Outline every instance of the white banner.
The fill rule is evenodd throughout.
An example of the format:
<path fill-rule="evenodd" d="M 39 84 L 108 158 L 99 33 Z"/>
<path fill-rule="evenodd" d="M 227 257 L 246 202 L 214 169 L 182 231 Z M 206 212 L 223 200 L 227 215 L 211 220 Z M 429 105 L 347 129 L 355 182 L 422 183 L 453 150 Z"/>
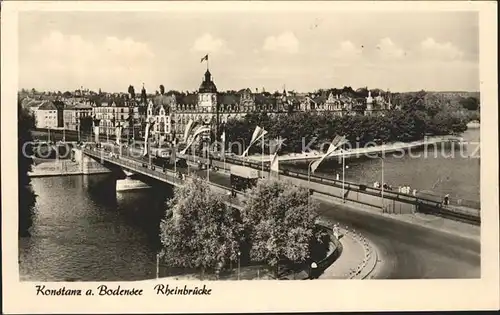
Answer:
<path fill-rule="evenodd" d="M 210 131 L 210 127 L 206 126 L 199 126 L 194 133 L 191 139 L 191 140 L 186 147 L 179 153 L 183 154 L 187 153 L 186 152 L 193 143 L 198 135 L 204 132 Z"/>
<path fill-rule="evenodd" d="M 251 146 L 256 143 L 259 139 L 265 136 L 268 132 L 258 126 L 257 126 L 252 136 L 252 141 L 251 139 L 250 143 L 246 149 L 243 153 L 242 156 L 246 156 Z"/>
<path fill-rule="evenodd" d="M 145 130 L 144 147 L 143 157 L 144 155 L 145 157 L 148 153 L 148 149 L 149 141 L 148 142 L 149 136 L 149 130 L 151 126 L 150 122 L 147 122 Z"/>
<path fill-rule="evenodd" d="M 337 135 L 332 141 L 326 153 L 319 159 L 312 163 L 311 168 L 311 173 L 314 173 L 317 168 L 322 161 L 329 156 L 339 147 L 347 142 L 347 141 L 343 135 L 342 137 Z"/>
<path fill-rule="evenodd" d="M 184 136 L 183 141 L 186 142 L 187 142 L 188 137 L 190 132 L 191 132 L 193 125 L 193 121 L 191 118 L 186 126 L 184 133 Z"/>

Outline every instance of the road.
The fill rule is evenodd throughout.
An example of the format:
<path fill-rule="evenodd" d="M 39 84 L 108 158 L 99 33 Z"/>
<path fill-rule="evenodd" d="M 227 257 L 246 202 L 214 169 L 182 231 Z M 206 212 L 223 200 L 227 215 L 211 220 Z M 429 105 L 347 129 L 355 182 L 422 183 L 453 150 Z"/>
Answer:
<path fill-rule="evenodd" d="M 376 273 L 376 278 L 398 279 L 480 278 L 480 243 L 476 241 L 396 220 L 365 211 L 358 211 L 346 207 L 319 201 L 319 214 L 326 218 L 355 229 L 367 238 L 376 246 L 381 262 Z M 229 180 L 228 176 L 218 172 L 210 171 L 210 181 L 229 188 Z M 197 175 L 206 179 L 207 170 L 196 170 Z M 182 172 L 187 172 L 186 168 L 176 168 Z"/>

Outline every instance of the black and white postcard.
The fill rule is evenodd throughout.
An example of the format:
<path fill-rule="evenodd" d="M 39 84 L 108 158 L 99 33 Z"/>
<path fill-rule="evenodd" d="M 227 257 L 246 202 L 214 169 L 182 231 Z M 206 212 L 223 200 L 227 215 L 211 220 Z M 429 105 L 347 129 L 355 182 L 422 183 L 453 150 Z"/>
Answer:
<path fill-rule="evenodd" d="M 496 2 L 384 2 L 227 1 L 137 2 L 7 1 L 2 3 L 2 255 L 4 312 L 8 313 L 193 312 L 440 310 L 499 309 L 497 29 Z"/>

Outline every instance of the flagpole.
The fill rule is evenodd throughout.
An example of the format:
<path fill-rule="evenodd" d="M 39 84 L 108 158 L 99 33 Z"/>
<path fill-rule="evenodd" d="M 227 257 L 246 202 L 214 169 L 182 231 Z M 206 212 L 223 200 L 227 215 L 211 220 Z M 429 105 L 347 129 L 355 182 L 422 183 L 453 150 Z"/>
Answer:
<path fill-rule="evenodd" d="M 262 173 L 262 178 L 264 178 L 264 148 L 265 138 L 264 138 L 265 136 L 264 131 L 265 131 L 263 128 L 262 139 L 262 155 L 261 159 Z"/>
<path fill-rule="evenodd" d="M 310 192 L 311 190 L 310 185 L 310 181 L 311 167 L 312 163 L 316 161 L 316 160 L 313 159 L 310 163 L 309 161 L 308 170 L 308 186 L 307 184 L 308 192 L 308 204 L 309 202 L 311 193 L 310 195 Z"/>
<path fill-rule="evenodd" d="M 223 161 L 223 170 L 225 173 L 226 168 L 226 164 L 225 149 L 225 131 L 223 131 L 224 136 L 222 145 Z"/>
<path fill-rule="evenodd" d="M 209 182 L 209 178 L 210 164 L 210 143 L 211 129 L 209 132 L 208 144 L 207 153 L 207 166 L 206 164 L 207 170 L 207 182 Z"/>
<path fill-rule="evenodd" d="M 345 159 L 344 150 L 342 150 L 342 201 L 345 202 Z"/>

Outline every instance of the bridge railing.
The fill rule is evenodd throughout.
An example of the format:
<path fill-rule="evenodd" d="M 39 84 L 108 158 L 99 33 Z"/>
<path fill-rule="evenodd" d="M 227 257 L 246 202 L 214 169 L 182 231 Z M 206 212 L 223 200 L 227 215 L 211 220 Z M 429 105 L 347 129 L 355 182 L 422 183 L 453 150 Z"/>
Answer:
<path fill-rule="evenodd" d="M 444 208 L 441 202 L 426 199 L 413 196 L 384 190 L 384 198 L 394 200 L 416 205 L 420 209 L 428 209 L 425 211 L 448 216 L 459 217 L 470 222 L 480 222 L 480 218 L 479 211 L 472 211 L 469 209 Z M 149 164 L 142 161 L 137 161 L 130 158 L 124 158 L 109 156 L 104 152 L 100 150 L 90 150 L 84 148 L 86 153 L 93 156 L 128 168 L 133 171 L 148 175 L 154 178 L 172 183 L 176 185 L 182 185 L 184 181 L 176 176 L 174 172 L 167 169 L 154 165 L 149 166 Z M 318 183 L 339 188 L 344 187 L 345 191 L 350 190 L 380 197 L 382 191 L 369 187 L 360 187 L 361 185 L 345 182 L 343 186 L 341 182 L 327 178 L 316 176 L 309 179 L 312 182 Z M 246 194 L 212 182 L 210 184 L 218 190 L 229 195 L 229 193 L 236 194 L 237 198 L 232 199 L 232 202 L 240 201 L 245 198 Z M 307 176 L 301 173 L 284 170 L 279 173 L 303 180 L 308 180 Z M 318 192 L 332 197 L 339 198 L 338 196 L 327 192 L 310 189 L 313 192 Z M 249 162 L 241 165 L 251 165 L 256 163 Z M 162 172 L 156 171 L 157 166 Z"/>
<path fill-rule="evenodd" d="M 389 189 L 384 189 L 383 193 L 385 198 L 397 200 L 404 200 L 415 204 L 420 203 L 430 204 L 434 205 L 443 201 L 440 196 L 432 196 L 428 195 L 422 196 L 414 196 L 412 195 L 394 191 Z M 372 195 L 381 196 L 383 191 L 381 189 L 358 183 L 348 182 L 344 181 L 344 187 L 347 189 L 364 192 Z M 461 198 L 449 198 L 449 205 L 453 206 L 464 207 L 480 210 L 480 202 Z M 309 175 L 311 183 L 312 182 L 320 183 L 337 187 L 342 187 L 342 181 L 327 177 L 313 174 Z M 232 157 L 226 157 L 226 162 L 232 164 L 250 167 L 258 170 L 262 170 L 262 162 L 257 162 L 244 160 Z M 307 174 L 299 172 L 284 169 L 280 169 L 279 174 L 307 180 L 308 178 Z M 269 167 L 266 162 L 264 166 L 264 171 L 269 171 Z M 212 160 L 222 161 L 222 159 L 214 157 Z M 196 157 L 200 160 L 206 162 L 205 158 Z"/>
<path fill-rule="evenodd" d="M 195 178 L 191 175 L 184 175 L 184 179 L 179 178 L 176 173 L 171 170 L 154 165 L 150 165 L 144 161 L 140 161 L 127 157 L 127 158 L 111 156 L 106 152 L 99 150 L 94 150 L 83 148 L 84 152 L 89 155 L 102 160 L 113 163 L 144 175 L 148 175 L 153 178 L 165 181 L 175 185 L 181 185 L 189 178 Z M 234 190 L 210 181 L 211 186 L 223 194 L 229 197 L 228 202 L 232 205 L 241 206 L 241 200 L 248 196 L 243 192 Z"/>

